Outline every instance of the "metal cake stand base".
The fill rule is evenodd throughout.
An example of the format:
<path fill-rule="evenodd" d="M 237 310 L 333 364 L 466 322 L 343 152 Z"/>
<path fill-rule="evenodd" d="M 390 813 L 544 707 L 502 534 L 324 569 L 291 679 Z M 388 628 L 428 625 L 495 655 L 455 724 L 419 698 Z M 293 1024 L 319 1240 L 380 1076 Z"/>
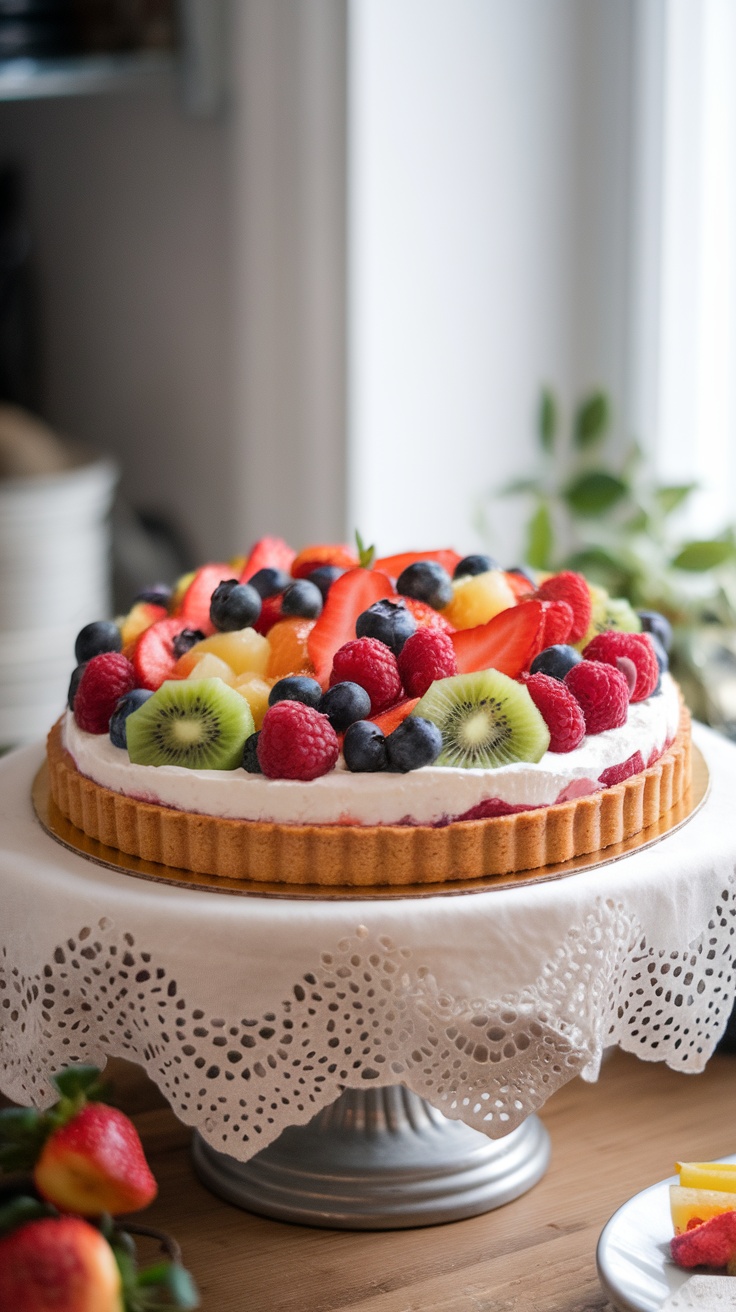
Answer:
<path fill-rule="evenodd" d="M 534 1114 L 501 1140 L 492 1140 L 462 1122 L 446 1118 L 430 1104 L 400 1085 L 366 1090 L 346 1090 L 307 1125 L 287 1127 L 275 1142 L 244 1164 L 214 1149 L 196 1132 L 193 1145 L 194 1166 L 202 1182 L 216 1194 L 249 1211 L 284 1221 L 320 1227 L 361 1230 L 397 1229 L 445 1223 L 474 1216 L 500 1206 L 522 1195 L 544 1176 L 550 1157 L 549 1135 Z"/>

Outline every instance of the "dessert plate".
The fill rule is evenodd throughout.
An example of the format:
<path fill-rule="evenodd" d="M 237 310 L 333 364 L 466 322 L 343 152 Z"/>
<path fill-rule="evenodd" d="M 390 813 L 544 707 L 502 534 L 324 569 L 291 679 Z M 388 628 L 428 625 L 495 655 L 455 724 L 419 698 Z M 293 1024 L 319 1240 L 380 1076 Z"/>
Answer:
<path fill-rule="evenodd" d="M 669 1256 L 669 1242 L 673 1234 L 669 1200 L 669 1186 L 678 1183 L 678 1177 L 672 1176 L 642 1191 L 623 1204 L 610 1219 L 601 1233 L 596 1256 L 599 1278 L 604 1291 L 618 1312 L 658 1312 L 669 1297 L 681 1289 L 694 1273 L 676 1267 Z M 735 1155 L 717 1158 L 724 1162 L 736 1162 Z"/>

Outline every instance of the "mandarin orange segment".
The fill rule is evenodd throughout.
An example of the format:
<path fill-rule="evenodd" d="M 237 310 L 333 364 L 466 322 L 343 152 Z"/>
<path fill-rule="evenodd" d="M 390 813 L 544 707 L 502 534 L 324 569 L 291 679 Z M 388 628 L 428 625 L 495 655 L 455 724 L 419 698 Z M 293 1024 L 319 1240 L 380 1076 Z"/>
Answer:
<path fill-rule="evenodd" d="M 268 640 L 271 649 L 266 676 L 275 679 L 291 674 L 309 674 L 313 673 L 308 651 L 308 637 L 316 621 L 297 618 L 287 618 L 274 625 L 269 631 Z"/>

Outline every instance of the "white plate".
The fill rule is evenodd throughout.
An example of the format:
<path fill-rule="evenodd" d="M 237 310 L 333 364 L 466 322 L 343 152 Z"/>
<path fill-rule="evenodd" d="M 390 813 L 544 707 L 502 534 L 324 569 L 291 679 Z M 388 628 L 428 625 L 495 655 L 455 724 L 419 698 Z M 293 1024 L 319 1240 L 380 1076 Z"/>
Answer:
<path fill-rule="evenodd" d="M 611 1218 L 601 1233 L 597 1251 L 597 1263 L 600 1282 L 613 1305 L 620 1312 L 658 1312 L 667 1298 L 680 1289 L 693 1273 L 676 1268 L 669 1255 L 669 1245 L 673 1232 L 669 1201 L 669 1186 L 678 1183 L 678 1178 L 673 1176 L 648 1188 L 627 1201 Z M 724 1162 L 736 1162 L 735 1155 L 717 1159 Z"/>

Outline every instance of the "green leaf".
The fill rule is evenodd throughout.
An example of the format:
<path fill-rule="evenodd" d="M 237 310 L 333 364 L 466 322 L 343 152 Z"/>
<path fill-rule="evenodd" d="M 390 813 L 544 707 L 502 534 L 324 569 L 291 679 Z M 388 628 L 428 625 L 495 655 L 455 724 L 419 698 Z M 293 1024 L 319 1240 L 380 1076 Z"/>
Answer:
<path fill-rule="evenodd" d="M 535 494 L 539 495 L 541 491 L 541 484 L 539 480 L 532 478 L 522 478 L 513 480 L 501 488 L 498 494 L 500 496 L 510 496 L 524 494 Z"/>
<path fill-rule="evenodd" d="M 563 497 L 573 511 L 583 516 L 592 516 L 601 514 L 610 509 L 624 498 L 629 492 L 629 486 L 623 479 L 604 470 L 593 470 L 580 475 L 571 482 L 563 492 Z"/>
<path fill-rule="evenodd" d="M 47 1217 L 58 1216 L 57 1209 L 30 1196 L 20 1195 L 9 1202 L 0 1209 L 0 1237 L 31 1221 Z"/>
<path fill-rule="evenodd" d="M 694 572 L 706 572 L 734 559 L 736 555 L 736 549 L 731 541 L 717 540 L 699 540 L 686 543 L 671 562 L 674 568 Z"/>
<path fill-rule="evenodd" d="M 660 486 L 654 490 L 654 499 L 662 514 L 666 516 L 684 503 L 697 488 L 696 482 L 683 485 Z"/>
<path fill-rule="evenodd" d="M 538 434 L 541 447 L 544 451 L 553 452 L 558 426 L 558 412 L 556 398 L 549 388 L 544 388 L 541 393 L 538 418 Z"/>
<path fill-rule="evenodd" d="M 375 544 L 366 548 L 360 534 L 356 529 L 355 536 L 360 566 L 366 569 L 370 569 L 375 558 L 376 552 Z"/>
<path fill-rule="evenodd" d="M 93 1099 L 101 1093 L 102 1087 L 100 1078 L 101 1072 L 97 1067 L 90 1065 L 78 1064 L 69 1067 L 52 1077 L 52 1082 L 62 1097 L 75 1100 L 81 1095 Z"/>
<path fill-rule="evenodd" d="M 545 569 L 549 567 L 552 553 L 554 536 L 550 512 L 546 503 L 541 502 L 528 523 L 527 530 L 526 561 L 532 568 Z"/>
<path fill-rule="evenodd" d="M 200 1304 L 197 1289 L 189 1272 L 177 1262 L 163 1262 L 139 1272 L 137 1279 L 137 1291 L 145 1292 L 140 1300 L 141 1306 L 153 1312 L 172 1307 L 187 1310 L 199 1308 Z"/>
<path fill-rule="evenodd" d="M 604 586 L 611 595 L 628 594 L 633 580 L 632 571 L 604 547 L 592 546 L 571 553 L 563 562 L 563 567 L 586 575 L 590 581 Z"/>
<path fill-rule="evenodd" d="M 576 413 L 574 423 L 574 443 L 580 449 L 586 449 L 598 442 L 603 436 L 609 424 L 609 405 L 607 396 L 601 390 L 592 394 L 582 402 Z"/>
<path fill-rule="evenodd" d="M 31 1170 L 35 1165 L 44 1143 L 53 1127 L 50 1119 L 31 1108 L 9 1108 L 0 1112 L 0 1173 Z"/>

